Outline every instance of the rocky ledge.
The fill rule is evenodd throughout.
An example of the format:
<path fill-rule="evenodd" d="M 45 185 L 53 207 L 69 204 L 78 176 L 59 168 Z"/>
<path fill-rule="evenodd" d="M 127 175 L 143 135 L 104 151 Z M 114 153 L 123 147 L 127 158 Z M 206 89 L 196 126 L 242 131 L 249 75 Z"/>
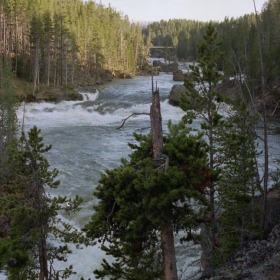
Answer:
<path fill-rule="evenodd" d="M 238 252 L 232 257 L 231 261 L 224 265 L 220 267 L 217 271 L 217 276 L 210 278 L 212 280 L 279 280 L 280 278 L 280 224 L 277 224 L 273 229 L 269 235 L 267 240 L 250 241 L 247 245 L 243 250 Z"/>
<path fill-rule="evenodd" d="M 266 91 L 265 97 L 266 109 L 266 114 L 268 118 L 280 118 L 280 102 L 279 98 L 280 94 L 280 83 L 274 84 L 267 86 Z M 218 84 L 215 89 L 218 93 L 226 97 L 230 100 L 236 96 L 240 91 L 240 86 L 236 80 L 231 80 L 229 81 L 224 81 Z M 174 85 L 170 92 L 169 99 L 169 103 L 174 106 L 179 106 L 179 95 L 182 93 L 186 93 L 187 90 L 183 84 L 181 85 Z M 263 102 L 261 96 L 261 87 L 256 87 L 255 90 L 255 105 L 254 103 L 255 108 L 259 113 L 263 114 Z M 177 72 L 179 76 L 178 81 L 181 78 L 188 79 L 190 74 L 186 73 L 182 78 L 183 73 Z M 244 96 L 249 100 L 249 97 Z"/>

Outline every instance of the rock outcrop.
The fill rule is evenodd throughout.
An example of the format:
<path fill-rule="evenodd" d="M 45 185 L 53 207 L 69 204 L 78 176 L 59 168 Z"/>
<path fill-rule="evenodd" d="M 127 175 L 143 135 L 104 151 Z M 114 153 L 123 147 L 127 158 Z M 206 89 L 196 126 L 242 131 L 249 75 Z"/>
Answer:
<path fill-rule="evenodd" d="M 243 250 L 238 252 L 233 256 L 231 261 L 221 267 L 217 271 L 217 276 L 209 279 L 216 280 L 220 279 L 225 280 L 244 280 L 242 279 L 251 280 L 276 280 L 280 279 L 280 223 L 275 225 L 273 229 L 266 240 L 250 241 L 247 245 Z"/>
<path fill-rule="evenodd" d="M 205 226 L 202 226 L 201 231 L 202 240 L 201 241 L 202 254 L 201 259 L 201 265 L 203 273 L 200 279 L 221 280 L 280 280 L 280 223 L 280 194 L 279 189 L 270 189 L 267 195 L 267 211 L 265 227 L 265 235 L 264 239 L 254 240 L 249 240 L 242 249 L 234 254 L 228 262 L 219 266 L 215 272 L 215 277 L 209 277 L 207 264 L 207 262 L 202 261 L 208 257 L 210 244 L 208 242 L 210 236 Z M 262 198 L 258 197 L 254 203 L 257 205 L 261 206 L 262 202 Z"/>
<path fill-rule="evenodd" d="M 279 97 L 280 95 L 280 84 L 276 84 L 274 85 L 268 85 L 265 91 L 266 114 L 269 117 L 276 118 L 280 118 L 280 105 L 279 107 L 280 101 Z M 244 92 L 248 91 L 247 90 L 244 84 L 240 84 L 238 80 L 232 79 L 233 80 L 224 81 L 218 84 L 215 89 L 217 92 L 230 98 L 231 99 L 235 98 L 236 95 L 240 93 L 240 88 L 244 87 Z M 261 97 L 262 95 L 262 86 L 257 86 L 254 90 L 254 95 L 255 101 L 254 105 L 256 110 L 261 114 L 263 114 L 263 102 Z M 250 102 L 252 101 L 245 93 L 245 98 Z"/>
<path fill-rule="evenodd" d="M 169 99 L 169 104 L 170 104 L 174 106 L 179 106 L 179 95 L 182 93 L 186 93 L 187 91 L 186 87 L 183 85 L 173 85 L 173 86 L 170 92 Z"/>

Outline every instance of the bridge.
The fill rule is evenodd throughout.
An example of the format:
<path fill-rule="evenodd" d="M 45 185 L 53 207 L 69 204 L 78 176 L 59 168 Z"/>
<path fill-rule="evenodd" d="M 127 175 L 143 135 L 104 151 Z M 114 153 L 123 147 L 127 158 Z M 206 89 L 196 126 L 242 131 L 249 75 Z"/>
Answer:
<path fill-rule="evenodd" d="M 160 46 L 151 46 L 150 49 L 176 49 L 176 47 L 172 47 Z"/>

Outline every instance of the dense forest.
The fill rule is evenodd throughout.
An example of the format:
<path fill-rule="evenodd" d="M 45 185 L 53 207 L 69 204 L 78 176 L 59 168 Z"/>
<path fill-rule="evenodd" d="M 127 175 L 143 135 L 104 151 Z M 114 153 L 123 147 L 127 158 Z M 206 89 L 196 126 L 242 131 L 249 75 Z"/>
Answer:
<path fill-rule="evenodd" d="M 55 270 L 55 261 L 64 261 L 71 252 L 67 243 L 90 246 L 99 242 L 104 252 L 116 258 L 110 263 L 104 259 L 99 270 L 94 271 L 96 278 L 143 280 L 148 279 L 178 280 L 174 240 L 174 233 L 183 232 L 182 242 L 189 241 L 201 244 L 203 250 L 201 260 L 204 278 L 211 278 L 219 265 L 230 259 L 233 253 L 246 247 L 251 240 L 266 238 L 279 218 L 279 212 L 274 213 L 268 202 L 269 180 L 276 189 L 279 185 L 279 172 L 269 173 L 267 109 L 270 101 L 272 115 L 277 111 L 279 100 L 280 33 L 278 28 L 280 19 L 280 0 L 269 0 L 260 14 L 254 13 L 235 19 L 207 23 L 188 20 L 175 20 L 155 22 L 142 29 L 114 9 L 92 1 L 84 2 L 79 0 L 57 1 L 4 0 L 0 4 L 0 89 L 0 269 L 12 280 L 38 279 L 43 280 L 67 279 L 74 271 L 71 265 L 63 271 Z M 178 60 L 197 61 L 190 68 L 190 76 L 183 82 L 187 92 L 180 94 L 180 107 L 186 113 L 178 124 L 168 123 L 168 131 L 163 135 L 161 120 L 159 90 L 152 88 L 152 104 L 149 115 L 151 122 L 151 133 L 147 135 L 135 134 L 135 141 L 128 146 L 133 150 L 127 159 L 121 159 L 120 166 L 102 174 L 94 194 L 99 199 L 89 220 L 81 231 L 61 219 L 61 213 L 72 214 L 80 209 L 82 198 L 51 197 L 46 190 L 59 187 L 58 170 L 52 169 L 44 154 L 52 148 L 44 145 L 40 129 L 34 126 L 28 133 L 18 127 L 17 110 L 19 103 L 15 89 L 14 80 L 20 78 L 33 83 L 33 95 L 37 92 L 41 85 L 61 87 L 78 84 L 87 79 L 97 84 L 105 74 L 134 74 L 146 67 L 150 44 L 157 46 L 175 47 Z M 231 108 L 231 112 L 226 117 L 219 109 L 227 103 Z M 199 117 L 201 127 L 194 129 L 191 125 Z M 228 87 L 233 85 L 235 89 L 228 94 Z M 262 152 L 258 147 L 258 142 L 262 143 Z M 55 238 L 59 244 L 50 241 Z"/>
<path fill-rule="evenodd" d="M 128 19 L 111 7 L 105 7 L 92 1 L 84 2 L 80 0 L 63 1 L 55 0 L 48 1 L 10 0 L 1 2 L 0 7 L 1 60 L 5 61 L 7 57 L 11 57 L 14 76 L 34 82 L 34 92 L 40 84 L 59 86 L 70 84 L 77 84 L 77 80 L 85 78 L 93 83 L 100 80 L 100 76 L 110 73 L 116 72 L 133 74 L 145 63 L 145 59 L 148 53 L 148 49 L 144 47 L 140 26 L 136 24 L 131 24 Z"/>
<path fill-rule="evenodd" d="M 240 66 L 243 74 L 247 74 L 247 79 L 251 81 L 260 80 L 258 49 L 257 26 L 255 15 L 252 13 L 236 18 L 230 18 L 226 17 L 222 22 L 211 22 L 218 33 L 218 40 L 222 40 L 221 50 L 226 55 L 219 66 L 227 74 L 232 75 L 236 75 L 236 61 Z M 149 38 L 154 46 L 176 47 L 177 57 L 179 60 L 194 61 L 198 58 L 197 44 L 201 44 L 203 39 L 207 23 L 198 21 L 183 19 L 174 19 L 167 21 L 163 20 L 159 22 L 152 23 L 143 29 L 144 38 Z M 280 35 L 279 31 L 280 9 L 280 2 L 277 0 L 270 0 L 264 6 L 262 11 L 259 15 L 259 21 L 262 45 L 263 58 L 266 63 L 266 78 L 268 82 L 279 82 L 279 55 Z"/>

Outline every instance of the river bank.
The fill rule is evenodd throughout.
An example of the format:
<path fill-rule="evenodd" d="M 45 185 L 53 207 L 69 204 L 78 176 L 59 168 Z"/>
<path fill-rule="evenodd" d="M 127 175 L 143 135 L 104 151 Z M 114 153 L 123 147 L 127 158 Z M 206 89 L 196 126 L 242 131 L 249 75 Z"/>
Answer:
<path fill-rule="evenodd" d="M 111 74 L 98 79 L 93 79 L 88 78 L 77 81 L 71 85 L 57 86 L 49 86 L 42 84 L 36 88 L 34 95 L 34 87 L 33 83 L 25 81 L 24 79 L 14 78 L 12 82 L 16 93 L 20 100 L 20 101 L 31 102 L 46 102 L 57 103 L 63 101 L 83 101 L 83 95 L 79 92 L 95 92 L 97 88 L 101 85 L 105 85 L 110 84 L 113 80 L 126 79 L 132 79 L 138 76 L 148 76 L 151 74 L 150 71 L 142 71 L 136 74 L 136 75 L 120 73 L 116 71 Z"/>
<path fill-rule="evenodd" d="M 33 102 L 39 102 L 43 101 L 46 102 L 57 103 L 61 101 L 82 101 L 84 96 L 78 91 L 88 91 L 93 92 L 97 85 L 110 83 L 114 78 L 109 78 L 100 79 L 97 81 L 94 79 L 81 79 L 70 85 L 56 86 L 41 84 L 34 89 L 34 84 L 23 79 L 18 78 L 14 78 L 12 82 L 15 91 L 20 100 L 20 101 Z"/>
<path fill-rule="evenodd" d="M 95 73 L 92 77 L 86 77 L 81 74 L 71 84 L 63 85 L 64 86 L 57 85 L 57 86 L 41 84 L 37 85 L 35 89 L 33 83 L 20 78 L 14 78 L 12 82 L 14 86 L 15 90 L 21 101 L 32 102 L 42 102 L 40 101 L 56 103 L 63 101 L 82 101 L 84 96 L 79 92 L 94 92 L 100 86 L 110 84 L 113 80 L 132 79 L 141 76 L 145 77 L 148 76 L 157 76 L 161 73 L 166 73 L 173 72 L 173 80 L 176 81 L 183 81 L 182 71 L 178 62 L 165 62 L 161 59 L 156 59 L 150 58 L 142 69 L 138 69 L 137 73 L 126 73 L 116 70 L 106 70 L 102 72 Z M 180 74 L 180 79 L 174 78 L 174 74 L 176 77 Z M 182 62 L 183 67 L 187 67 Z"/>

